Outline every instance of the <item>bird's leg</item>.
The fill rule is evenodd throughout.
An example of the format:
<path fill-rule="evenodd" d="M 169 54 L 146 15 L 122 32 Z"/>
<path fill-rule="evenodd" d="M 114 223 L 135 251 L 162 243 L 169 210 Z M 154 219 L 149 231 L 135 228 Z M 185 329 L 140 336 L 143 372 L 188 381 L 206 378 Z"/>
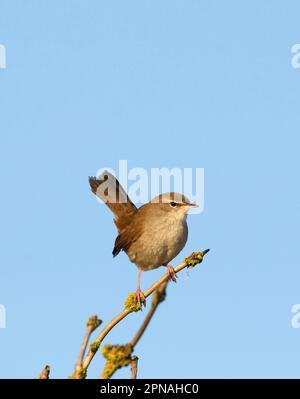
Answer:
<path fill-rule="evenodd" d="M 169 280 L 171 280 L 175 282 L 176 282 L 177 277 L 176 274 L 174 267 L 173 267 L 167 263 L 162 265 L 166 267 L 167 267 L 169 275 Z"/>
<path fill-rule="evenodd" d="M 135 302 L 139 304 L 139 305 L 144 304 L 142 305 L 146 306 L 146 299 L 144 294 L 141 290 L 140 288 L 141 274 L 142 271 L 139 267 L 138 269 L 138 287 L 135 294 L 135 299 L 134 297 Z"/>

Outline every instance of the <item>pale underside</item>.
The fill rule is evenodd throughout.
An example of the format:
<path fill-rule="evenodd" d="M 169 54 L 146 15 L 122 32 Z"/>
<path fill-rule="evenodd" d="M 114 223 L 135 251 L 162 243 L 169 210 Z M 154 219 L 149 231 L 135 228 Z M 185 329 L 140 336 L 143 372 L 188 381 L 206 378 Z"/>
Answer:
<path fill-rule="evenodd" d="M 186 221 L 186 217 L 181 219 L 164 217 L 165 221 L 154 217 L 145 225 L 139 239 L 131 243 L 131 244 L 126 252 L 132 262 L 134 263 L 143 270 L 149 270 L 157 268 L 170 262 L 176 257 L 186 244 L 188 234 L 188 230 Z"/>

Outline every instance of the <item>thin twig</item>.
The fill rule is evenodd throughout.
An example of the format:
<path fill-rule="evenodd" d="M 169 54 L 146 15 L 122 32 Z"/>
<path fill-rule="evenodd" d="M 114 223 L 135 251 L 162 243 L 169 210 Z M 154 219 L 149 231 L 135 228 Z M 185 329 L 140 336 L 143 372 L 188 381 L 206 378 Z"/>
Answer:
<path fill-rule="evenodd" d="M 132 354 L 136 345 L 142 336 L 149 323 L 155 312 L 159 304 L 165 299 L 166 295 L 166 288 L 169 280 L 167 280 L 158 287 L 153 294 L 151 303 L 151 307 L 144 320 L 141 326 L 131 342 L 125 345 L 105 345 L 103 348 L 103 354 L 106 359 L 106 363 L 100 377 L 102 379 L 107 379 L 111 378 L 116 371 L 120 368 L 126 366 L 131 363 L 132 359 Z"/>
<path fill-rule="evenodd" d="M 39 379 L 49 379 L 50 370 L 50 366 L 48 365 L 47 364 L 40 374 L 38 378 Z"/>
<path fill-rule="evenodd" d="M 117 324 L 129 314 L 133 312 L 133 309 L 126 308 L 116 316 L 99 334 L 95 341 L 90 346 L 90 348 L 82 364 L 82 368 L 83 372 L 78 375 L 75 374 L 71 377 L 76 378 L 85 378 L 87 370 L 99 347 L 106 336 Z M 202 252 L 197 252 L 193 253 L 175 268 L 175 273 L 179 272 L 185 268 L 190 266 L 194 266 L 198 263 L 202 262 L 204 255 L 210 250 L 206 250 Z M 169 273 L 167 273 L 158 280 L 147 290 L 144 293 L 146 298 L 152 294 L 162 283 L 168 281 L 169 277 Z"/>
<path fill-rule="evenodd" d="M 136 379 L 137 377 L 137 369 L 138 361 L 138 357 L 134 355 L 133 357 L 132 355 L 131 362 L 131 379 Z"/>
<path fill-rule="evenodd" d="M 100 333 L 94 342 L 93 349 L 90 348 L 90 349 L 83 362 L 83 368 L 86 369 L 88 368 L 94 356 L 97 351 L 103 340 L 106 336 L 111 330 L 114 327 L 125 317 L 130 313 L 133 311 L 129 309 L 125 309 L 115 317 Z"/>
<path fill-rule="evenodd" d="M 79 355 L 78 360 L 75 366 L 75 371 L 76 373 L 80 373 L 82 369 L 82 364 L 86 350 L 90 337 L 94 330 L 99 327 L 102 322 L 100 319 L 98 319 L 97 315 L 92 315 L 88 320 L 86 326 L 86 331 L 80 351 Z"/>
<path fill-rule="evenodd" d="M 169 279 L 159 286 L 154 295 L 157 294 L 157 296 L 153 298 L 151 305 L 151 307 L 143 322 L 141 326 L 134 337 L 130 342 L 131 345 L 133 349 L 136 345 L 142 336 L 149 323 L 153 316 L 159 304 L 160 303 L 164 300 L 166 287 L 169 281 Z"/>

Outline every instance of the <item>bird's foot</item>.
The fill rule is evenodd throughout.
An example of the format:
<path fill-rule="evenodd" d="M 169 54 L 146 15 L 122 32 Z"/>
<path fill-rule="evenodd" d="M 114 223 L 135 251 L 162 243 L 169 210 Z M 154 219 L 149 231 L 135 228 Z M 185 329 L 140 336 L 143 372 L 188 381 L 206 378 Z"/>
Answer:
<path fill-rule="evenodd" d="M 169 280 L 173 280 L 171 281 L 176 282 L 177 280 L 177 278 L 176 273 L 174 267 L 173 267 L 169 265 L 167 267 L 169 275 Z"/>
<path fill-rule="evenodd" d="M 143 305 L 145 308 L 146 304 L 146 298 L 143 292 L 139 289 L 137 289 L 137 292 L 136 290 L 135 295 L 133 299 L 134 299 L 135 304 L 139 304 L 137 305 L 141 306 Z"/>

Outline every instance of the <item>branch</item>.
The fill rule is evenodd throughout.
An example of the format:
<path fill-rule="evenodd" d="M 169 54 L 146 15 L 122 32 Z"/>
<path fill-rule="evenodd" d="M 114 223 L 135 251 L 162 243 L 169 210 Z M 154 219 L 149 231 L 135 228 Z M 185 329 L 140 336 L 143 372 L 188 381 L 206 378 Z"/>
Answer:
<path fill-rule="evenodd" d="M 138 358 L 137 356 L 133 356 L 131 359 L 131 379 L 136 379 L 137 377 L 137 370 Z"/>
<path fill-rule="evenodd" d="M 107 379 L 111 378 L 114 373 L 120 368 L 132 364 L 132 354 L 136 345 L 142 336 L 158 306 L 165 299 L 166 295 L 166 287 L 169 281 L 170 280 L 166 280 L 156 289 L 153 295 L 152 300 L 151 307 L 142 324 L 140 328 L 134 337 L 131 342 L 125 345 L 105 345 L 102 350 L 103 355 L 106 359 L 106 363 L 103 371 L 100 377 L 102 379 Z"/>
<path fill-rule="evenodd" d="M 154 293 L 153 296 L 152 300 L 151 307 L 140 328 L 130 343 L 133 348 L 134 348 L 142 336 L 149 323 L 155 312 L 159 304 L 165 299 L 166 295 L 166 288 L 169 281 L 170 280 L 166 280 L 165 282 L 160 285 Z"/>
<path fill-rule="evenodd" d="M 86 350 L 90 337 L 94 330 L 98 328 L 101 324 L 102 322 L 95 314 L 88 319 L 86 326 L 86 331 L 80 351 L 77 363 L 76 364 L 74 373 L 80 375 L 83 371 L 82 364 Z"/>
<path fill-rule="evenodd" d="M 46 365 L 45 367 L 40 374 L 38 378 L 39 379 L 49 379 L 50 370 L 50 366 Z"/>
<path fill-rule="evenodd" d="M 130 294 L 127 298 L 125 302 L 125 306 L 124 310 L 117 315 L 99 334 L 95 341 L 90 345 L 90 348 L 82 364 L 81 372 L 79 374 L 75 371 L 71 378 L 80 379 L 85 378 L 87 370 L 99 347 L 108 333 L 123 319 L 129 314 L 133 312 L 141 310 L 141 304 L 135 303 L 134 299 L 134 294 Z M 202 262 L 203 258 L 207 253 L 210 250 L 208 249 L 201 252 L 194 252 L 180 264 L 175 268 L 175 274 L 187 267 L 193 267 L 197 264 Z M 152 294 L 161 284 L 169 280 L 169 274 L 167 273 L 158 280 L 147 290 L 144 293 L 146 298 Z"/>

